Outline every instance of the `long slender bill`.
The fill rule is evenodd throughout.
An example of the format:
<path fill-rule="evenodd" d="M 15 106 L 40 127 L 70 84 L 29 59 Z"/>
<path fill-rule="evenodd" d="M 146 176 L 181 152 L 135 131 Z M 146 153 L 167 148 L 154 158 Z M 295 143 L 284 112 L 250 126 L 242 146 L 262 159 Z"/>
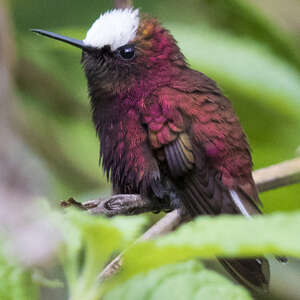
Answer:
<path fill-rule="evenodd" d="M 79 48 L 85 51 L 89 51 L 90 49 L 90 47 L 84 44 L 83 41 L 75 39 L 61 35 L 51 32 L 39 29 L 31 29 L 31 31 L 39 34 L 45 36 L 61 41 L 69 44 Z"/>

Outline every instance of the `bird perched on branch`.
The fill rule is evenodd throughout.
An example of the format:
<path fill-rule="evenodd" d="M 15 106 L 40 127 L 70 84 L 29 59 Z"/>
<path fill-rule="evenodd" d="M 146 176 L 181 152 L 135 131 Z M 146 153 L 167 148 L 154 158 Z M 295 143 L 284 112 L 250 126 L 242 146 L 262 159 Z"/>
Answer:
<path fill-rule="evenodd" d="M 168 209 L 182 208 L 193 217 L 200 215 L 241 214 L 247 217 L 260 213 L 259 206 L 260 202 L 252 175 L 252 162 L 248 142 L 230 102 L 222 93 L 213 80 L 189 67 L 174 38 L 157 20 L 146 15 L 141 15 L 137 9 L 115 9 L 102 14 L 91 27 L 83 41 L 70 38 L 42 30 L 33 31 L 70 44 L 82 49 L 82 62 L 88 83 L 94 122 L 101 146 L 100 154 L 104 170 L 111 181 L 115 192 L 121 194 L 139 194 L 149 198 L 159 206 Z M 269 265 L 265 257 L 246 259 L 219 259 L 225 268 L 240 282 L 250 287 L 258 289 L 266 289 L 269 282 Z"/>

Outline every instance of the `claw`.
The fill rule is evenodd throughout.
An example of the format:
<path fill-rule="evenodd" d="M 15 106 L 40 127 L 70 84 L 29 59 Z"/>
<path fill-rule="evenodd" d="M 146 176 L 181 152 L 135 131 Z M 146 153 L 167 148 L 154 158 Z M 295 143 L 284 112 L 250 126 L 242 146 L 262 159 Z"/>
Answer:
<path fill-rule="evenodd" d="M 76 207 L 80 209 L 86 210 L 87 209 L 86 206 L 81 203 L 77 201 L 73 198 L 72 197 L 70 198 L 69 199 L 65 201 L 61 201 L 60 205 L 65 208 L 68 207 Z"/>

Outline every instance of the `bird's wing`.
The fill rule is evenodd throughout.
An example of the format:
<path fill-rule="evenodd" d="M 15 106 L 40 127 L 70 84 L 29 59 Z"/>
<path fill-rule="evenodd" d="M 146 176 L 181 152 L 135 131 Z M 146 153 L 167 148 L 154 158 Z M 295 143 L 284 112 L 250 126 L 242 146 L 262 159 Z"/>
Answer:
<path fill-rule="evenodd" d="M 228 194 L 222 185 L 218 176 L 218 172 L 212 169 L 210 171 L 205 161 L 206 160 L 202 149 L 195 154 L 191 140 L 186 132 L 184 132 L 179 134 L 176 140 L 169 144 L 164 146 L 164 151 L 171 176 L 174 178 L 174 182 L 180 181 L 182 200 L 184 205 L 190 213 L 194 216 L 202 214 L 208 214 L 215 215 L 221 213 L 224 201 L 229 200 Z"/>
<path fill-rule="evenodd" d="M 183 204 L 192 215 L 207 214 L 215 215 L 222 213 L 251 215 L 259 212 L 257 205 L 259 200 L 258 199 L 250 169 L 249 181 L 242 182 L 237 179 L 238 184 L 234 184 L 230 187 L 226 186 L 222 180 L 222 168 L 216 168 L 213 159 L 208 157 L 205 145 L 209 138 L 214 138 L 214 136 L 210 137 L 197 136 L 200 127 L 204 131 L 208 128 L 214 128 L 216 122 L 213 110 L 222 106 L 218 103 L 213 103 L 211 107 L 206 107 L 204 96 L 197 97 L 197 95 L 186 95 L 175 90 L 167 89 L 159 93 L 156 99 L 152 101 L 154 106 L 152 116 L 148 115 L 146 118 L 149 140 L 152 147 L 158 154 L 158 158 L 166 162 L 169 174 L 181 192 Z M 220 135 L 219 142 L 222 138 L 229 139 L 224 132 L 214 133 L 214 135 Z M 203 115 L 203 111 L 200 110 L 205 107 L 206 113 L 211 115 L 211 119 Z M 237 176 L 243 177 L 244 174 L 237 174 Z M 216 127 L 222 130 L 222 126 Z M 225 110 L 219 112 L 221 115 Z M 251 159 L 249 155 L 250 163 L 251 165 Z M 236 147 L 233 143 L 232 147 Z"/>

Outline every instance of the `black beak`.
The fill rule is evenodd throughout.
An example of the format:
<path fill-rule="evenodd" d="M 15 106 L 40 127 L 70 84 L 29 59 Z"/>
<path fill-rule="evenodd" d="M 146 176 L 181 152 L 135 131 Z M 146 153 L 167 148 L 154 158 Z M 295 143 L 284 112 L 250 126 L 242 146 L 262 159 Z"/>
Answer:
<path fill-rule="evenodd" d="M 83 41 L 71 38 L 54 33 L 39 29 L 31 29 L 31 31 L 39 34 L 42 35 L 58 40 L 69 44 L 79 48 L 83 50 L 84 51 L 91 51 L 91 47 L 84 44 Z"/>

